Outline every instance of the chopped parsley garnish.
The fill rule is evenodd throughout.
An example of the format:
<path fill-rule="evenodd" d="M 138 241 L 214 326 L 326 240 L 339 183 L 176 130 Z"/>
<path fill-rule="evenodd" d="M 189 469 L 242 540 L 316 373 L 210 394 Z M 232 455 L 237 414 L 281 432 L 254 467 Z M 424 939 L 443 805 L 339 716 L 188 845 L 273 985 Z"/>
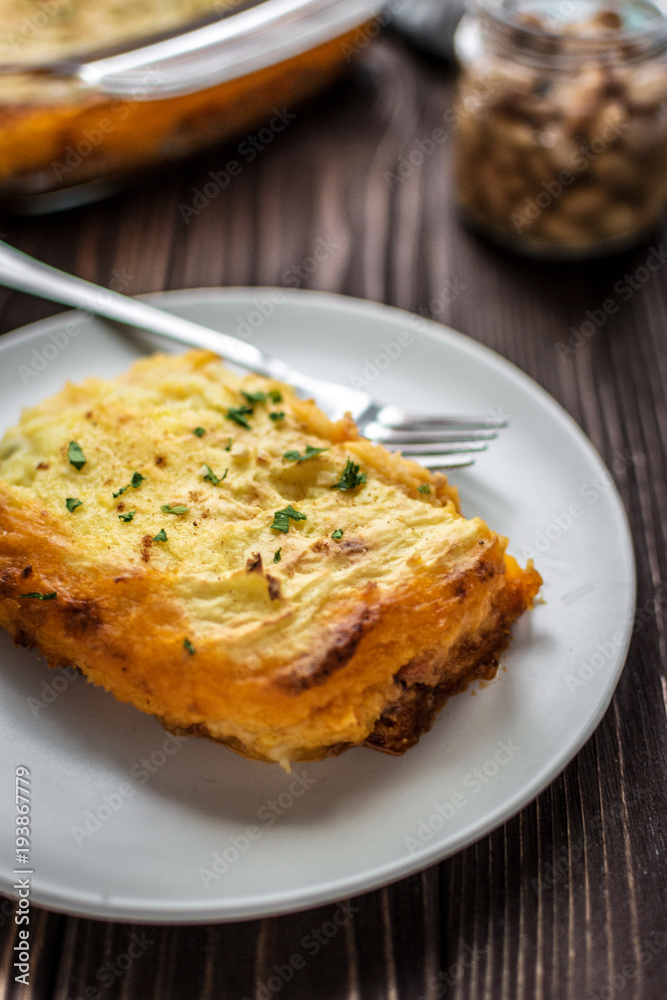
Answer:
<path fill-rule="evenodd" d="M 226 446 L 224 450 L 226 451 L 230 451 L 232 446 L 232 438 L 230 437 Z"/>
<path fill-rule="evenodd" d="M 207 431 L 202 427 L 199 426 L 193 429 L 193 434 L 194 434 L 199 437 L 203 437 Z"/>
<path fill-rule="evenodd" d="M 137 511 L 130 511 L 128 512 L 119 514 L 118 517 L 120 521 L 126 522 L 130 522 L 133 518 Z"/>
<path fill-rule="evenodd" d="M 346 466 L 338 483 L 334 484 L 331 488 L 343 491 L 351 490 L 366 482 L 366 473 L 359 474 L 360 465 L 353 463 L 349 457 Z"/>
<path fill-rule="evenodd" d="M 252 414 L 254 411 L 252 406 L 242 406 L 240 407 L 230 407 L 227 411 L 226 418 L 235 422 L 246 429 L 251 429 L 246 417 Z"/>
<path fill-rule="evenodd" d="M 283 412 L 274 411 L 269 413 L 269 416 L 272 421 L 279 421 L 285 419 L 285 413 Z"/>
<path fill-rule="evenodd" d="M 187 638 L 185 638 L 183 644 L 184 648 L 190 655 L 194 655 L 196 651 L 194 646 L 191 641 Z"/>
<path fill-rule="evenodd" d="M 85 465 L 87 461 L 79 444 L 75 441 L 70 441 L 68 449 L 68 458 L 70 463 L 78 470 L 79 470 Z"/>
<path fill-rule="evenodd" d="M 250 393 L 242 391 L 242 394 L 249 404 L 260 403 L 266 403 L 269 399 L 275 404 L 282 402 L 282 396 L 280 392 L 274 389 L 266 393 L 261 391 Z"/>
<path fill-rule="evenodd" d="M 161 529 L 154 537 L 153 535 L 152 541 L 159 542 L 163 542 L 167 541 L 167 535 L 165 530 Z"/>
<path fill-rule="evenodd" d="M 137 489 L 146 478 L 139 472 L 135 472 L 132 477 L 131 482 L 122 487 L 116 492 L 112 493 L 113 499 L 117 498 L 126 492 L 131 487 Z"/>
<path fill-rule="evenodd" d="M 65 502 L 67 510 L 72 513 L 77 507 L 82 505 L 82 501 L 76 498 L 66 498 Z"/>
<path fill-rule="evenodd" d="M 306 514 L 296 511 L 291 504 L 285 508 L 274 513 L 274 521 L 270 527 L 287 534 L 289 528 L 289 519 L 291 518 L 297 521 L 308 519 Z"/>
<path fill-rule="evenodd" d="M 273 563 L 279 563 L 281 560 L 281 548 L 280 548 L 274 552 Z"/>
<path fill-rule="evenodd" d="M 283 454 L 283 458 L 291 461 L 302 462 L 314 457 L 321 453 L 330 450 L 327 448 L 315 448 L 307 444 L 304 453 L 302 454 L 297 450 L 291 450 Z"/>
<path fill-rule="evenodd" d="M 422 494 L 428 494 L 431 492 L 431 488 L 429 484 L 422 484 L 417 487 L 417 491 Z"/>
<path fill-rule="evenodd" d="M 168 505 L 161 505 L 161 512 L 166 513 L 178 515 L 183 514 L 189 511 L 188 507 L 184 505 L 175 505 L 172 504 Z"/>
<path fill-rule="evenodd" d="M 36 592 L 29 592 L 31 593 L 20 594 L 18 598 L 24 598 L 37 599 L 41 601 L 55 599 L 57 596 L 57 592 L 45 593 L 47 594 Z"/>
<path fill-rule="evenodd" d="M 343 529 L 337 529 L 332 533 L 331 538 L 335 540 L 338 540 L 342 538 L 344 533 Z"/>
<path fill-rule="evenodd" d="M 219 477 L 211 470 L 210 466 L 206 465 L 207 473 L 203 476 L 204 480 L 210 481 L 213 485 L 217 485 L 222 482 L 223 482 L 227 475 L 229 469 L 226 469 L 221 477 Z"/>

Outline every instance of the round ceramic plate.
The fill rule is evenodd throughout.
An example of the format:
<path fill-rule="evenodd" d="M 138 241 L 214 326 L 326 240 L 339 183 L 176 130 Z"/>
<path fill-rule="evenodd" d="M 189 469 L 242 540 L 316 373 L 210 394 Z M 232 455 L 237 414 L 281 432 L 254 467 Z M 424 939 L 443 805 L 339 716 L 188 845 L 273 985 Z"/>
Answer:
<path fill-rule="evenodd" d="M 218 329 L 241 334 L 299 369 L 350 385 L 364 379 L 368 391 L 381 400 L 415 410 L 506 414 L 512 422 L 473 467 L 452 472 L 466 516 L 479 515 L 510 540 L 510 550 L 522 560 L 531 553 L 544 579 L 543 602 L 521 619 L 497 679 L 450 699 L 430 732 L 403 757 L 390 757 L 362 747 L 322 762 L 296 765 L 289 776 L 278 767 L 242 759 L 226 749 L 201 740 L 174 741 L 154 720 L 69 672 L 49 670 L 36 654 L 13 647 L 8 635 L 0 632 L 0 891 L 12 896 L 15 874 L 14 778 L 17 766 L 29 768 L 32 826 L 30 857 L 32 902 L 76 914 L 148 922 L 188 922 L 249 918 L 315 906 L 398 879 L 456 852 L 510 818 L 550 783 L 591 735 L 605 712 L 622 669 L 632 629 L 635 589 L 633 554 L 625 515 L 609 474 L 581 430 L 541 388 L 503 359 L 458 333 L 391 308 L 329 294 L 261 289 L 224 289 L 167 293 L 149 297 L 169 310 Z M 59 390 L 66 379 L 117 375 L 146 348 L 103 321 L 67 312 L 0 339 L 0 429 L 15 423 L 22 408 Z"/>

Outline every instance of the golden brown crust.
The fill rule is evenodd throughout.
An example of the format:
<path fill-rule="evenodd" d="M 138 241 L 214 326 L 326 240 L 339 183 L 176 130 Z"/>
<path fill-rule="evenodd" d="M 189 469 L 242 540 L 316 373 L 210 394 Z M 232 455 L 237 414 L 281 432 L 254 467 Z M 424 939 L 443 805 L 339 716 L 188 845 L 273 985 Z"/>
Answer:
<path fill-rule="evenodd" d="M 532 606 L 533 597 L 541 584 L 541 577 L 530 567 L 520 579 L 509 583 L 503 590 L 488 627 L 481 630 L 477 637 L 465 637 L 445 660 L 438 649 L 433 650 L 403 667 L 395 678 L 402 691 L 395 703 L 386 709 L 376 723 L 364 745 L 393 754 L 401 754 L 417 743 L 421 735 L 431 728 L 438 713 L 451 696 L 465 690 L 472 681 L 481 679 L 490 680 L 496 676 L 500 656 L 510 641 L 512 624 L 526 608 Z"/>
<path fill-rule="evenodd" d="M 500 656 L 509 643 L 512 623 L 524 610 L 532 605 L 533 598 L 542 582 L 536 571 L 529 569 L 522 577 L 505 588 L 493 619 L 493 627 L 474 638 L 464 638 L 449 657 L 443 657 L 441 650 L 434 649 L 422 654 L 401 667 L 394 676 L 397 693 L 396 700 L 383 711 L 363 745 L 393 755 L 403 754 L 417 743 L 422 735 L 431 728 L 439 712 L 450 697 L 466 689 L 471 682 L 481 679 L 490 680 L 496 676 Z M 177 735 L 207 738 L 224 744 L 241 755 L 254 759 L 270 759 L 257 754 L 236 738 L 224 739 L 216 738 L 203 723 L 186 729 L 170 727 L 162 718 L 162 724 Z M 336 743 L 312 749 L 300 757 L 300 761 L 315 760 L 338 755 L 354 744 Z M 298 690 L 298 671 L 293 680 L 294 689 Z M 461 591 L 461 583 L 455 588 Z"/>
<path fill-rule="evenodd" d="M 223 717 L 231 699 L 242 716 L 244 707 L 261 716 L 264 726 L 297 727 L 305 714 L 326 711 L 327 704 L 384 681 L 383 696 L 387 703 L 363 742 L 368 746 L 396 754 L 406 751 L 428 730 L 446 700 L 474 679 L 495 676 L 499 656 L 509 641 L 512 623 L 532 602 L 542 580 L 532 567 L 508 581 L 501 543 L 484 552 L 467 572 L 449 579 L 415 579 L 407 592 L 378 596 L 374 587 L 367 588 L 354 610 L 345 614 L 336 608 L 317 648 L 285 667 L 255 679 L 241 676 L 216 648 L 199 657 L 197 674 L 187 670 L 189 658 L 180 641 L 186 626 L 177 604 L 165 597 L 169 583 L 155 572 L 114 577 L 92 577 L 88 566 L 83 579 L 69 578 L 66 591 L 54 571 L 60 564 L 54 543 L 42 538 L 37 546 L 30 522 L 13 520 L 6 506 L 0 506 L 0 523 L 11 526 L 0 547 L 0 620 L 18 644 L 41 649 L 51 666 L 76 665 L 119 698 L 156 715 L 170 730 L 215 739 L 247 757 L 270 760 L 237 736 L 220 736 L 205 720 Z M 465 601 L 469 616 L 475 602 L 488 602 L 491 593 L 495 596 L 481 624 L 459 636 L 452 650 L 441 647 L 443 625 Z M 347 745 L 336 740 L 292 754 L 292 760 L 313 760 L 341 752 Z M 38 602 L 17 599 L 26 589 L 46 591 L 58 585 L 58 601 Z M 38 574 L 22 555 L 31 546 L 31 562 L 40 564 Z M 127 625 L 119 636 L 113 623 L 122 618 Z M 318 689 L 326 685 L 326 697 L 318 698 Z M 255 573 L 260 560 L 250 557 Z"/>
<path fill-rule="evenodd" d="M 117 697 L 157 717 L 170 730 L 212 738 L 249 757 L 282 762 L 322 758 L 361 743 L 391 752 L 403 752 L 428 728 L 445 699 L 474 677 L 493 675 L 514 621 L 532 602 L 542 580 L 531 566 L 522 571 L 505 553 L 506 541 L 478 520 L 466 521 L 455 513 L 455 495 L 447 482 L 360 439 L 350 424 L 333 425 L 311 405 L 291 400 L 286 389 L 283 406 L 293 424 L 287 441 L 316 428 L 327 453 L 299 467 L 282 459 L 283 437 L 278 437 L 277 458 L 271 458 L 268 417 L 261 438 L 266 458 L 254 467 L 240 457 L 222 487 L 197 487 L 200 509 L 168 524 L 169 544 L 153 542 L 161 516 L 151 476 L 177 476 L 190 460 L 182 445 L 172 450 L 168 431 L 160 432 L 160 467 L 153 460 L 153 443 L 146 443 L 145 482 L 128 504 L 139 511 L 131 525 L 118 523 L 117 504 L 94 499 L 108 494 L 106 470 L 96 471 L 95 457 L 110 433 L 98 407 L 97 438 L 89 436 L 87 478 L 71 471 L 57 448 L 46 460 L 51 486 L 13 486 L 0 478 L 0 621 L 18 644 L 38 647 L 51 666 L 75 665 Z M 169 386 L 179 365 L 209 391 L 221 376 L 211 358 L 195 352 L 184 359 L 145 361 L 136 379 L 168 375 Z M 368 474 L 368 482 L 353 497 L 318 484 L 328 465 L 339 466 L 352 447 Z M 270 529 L 270 511 L 276 482 L 282 490 L 301 490 L 300 506 L 308 510 L 308 519 L 281 535 Z M 98 503 L 99 515 L 77 520 L 51 500 L 54 489 L 66 496 L 70 481 L 91 493 L 80 513 Z M 84 421 L 99 385 L 73 390 Z M 20 598 L 21 593 L 56 591 L 58 599 L 43 601 Z M 203 443 L 189 433 L 188 448 L 214 447 L 213 428 Z M 129 431 L 119 429 L 108 454 L 117 453 Z M 49 410 L 40 446 L 55 433 Z M 220 538 L 212 576 L 208 546 Z M 236 501 L 252 488 L 254 500 L 247 510 Z M 330 539 L 333 526 L 347 525 L 340 543 Z M 250 445 L 255 432 L 238 429 L 238 439 Z M 429 499 L 420 499 L 417 484 L 430 482 Z M 283 557 L 268 569 L 269 558 L 280 544 Z M 199 451 L 191 460 L 201 483 Z M 130 406 L 124 427 L 138 420 Z M 220 603 L 230 599 L 232 611 L 220 612 Z M 20 440 L 34 431 L 28 420 Z M 227 505 L 218 519 L 214 503 Z M 228 514 L 238 510 L 234 526 Z"/>

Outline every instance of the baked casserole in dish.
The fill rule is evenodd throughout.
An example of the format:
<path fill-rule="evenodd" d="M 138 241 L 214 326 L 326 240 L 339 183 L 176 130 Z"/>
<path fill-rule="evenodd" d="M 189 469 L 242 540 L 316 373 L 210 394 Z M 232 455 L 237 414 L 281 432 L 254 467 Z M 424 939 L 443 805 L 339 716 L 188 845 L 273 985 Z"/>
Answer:
<path fill-rule="evenodd" d="M 359 32 L 379 7 L 378 0 L 151 0 L 0 0 L 4 31 L 0 36 L 0 200 L 7 211 L 39 212 L 66 207 L 112 192 L 138 170 L 178 159 L 210 145 L 238 137 L 265 124 L 279 109 L 290 109 L 328 85 L 346 67 L 359 44 Z"/>

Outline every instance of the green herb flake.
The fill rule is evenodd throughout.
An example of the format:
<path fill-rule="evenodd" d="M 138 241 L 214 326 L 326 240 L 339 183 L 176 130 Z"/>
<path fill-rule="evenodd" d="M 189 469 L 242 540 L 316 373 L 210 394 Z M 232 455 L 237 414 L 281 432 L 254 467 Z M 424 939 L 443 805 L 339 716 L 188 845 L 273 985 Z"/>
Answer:
<path fill-rule="evenodd" d="M 165 530 L 161 529 L 154 537 L 153 535 L 152 541 L 159 542 L 167 542 L 167 535 Z"/>
<path fill-rule="evenodd" d="M 422 494 L 426 495 L 431 493 L 431 488 L 429 484 L 422 484 L 417 487 L 417 491 Z"/>
<path fill-rule="evenodd" d="M 287 534 L 289 530 L 289 515 L 283 510 L 274 513 L 274 519 L 271 528 L 280 531 Z"/>
<path fill-rule="evenodd" d="M 199 427 L 194 428 L 192 433 L 201 438 L 202 437 L 206 434 L 206 430 L 202 427 L 198 426 Z"/>
<path fill-rule="evenodd" d="M 79 470 L 85 465 L 87 461 L 79 444 L 75 441 L 70 441 L 68 449 L 68 458 L 70 463 L 78 470 Z"/>
<path fill-rule="evenodd" d="M 280 562 L 282 557 L 281 554 L 281 548 L 280 548 L 274 552 L 273 563 L 278 563 Z"/>
<path fill-rule="evenodd" d="M 210 481 L 213 485 L 217 485 L 224 481 L 226 477 L 228 472 L 228 468 L 226 469 L 221 477 L 219 477 L 211 470 L 210 466 L 207 465 L 205 466 L 207 471 L 203 478 L 206 480 Z"/>
<path fill-rule="evenodd" d="M 190 655 L 194 655 L 196 651 L 194 646 L 191 641 L 186 637 L 183 642 L 183 646 Z"/>
<path fill-rule="evenodd" d="M 186 505 L 162 505 L 160 510 L 164 513 L 178 515 L 186 513 L 190 510 Z"/>
<path fill-rule="evenodd" d="M 285 413 L 281 411 L 269 412 L 269 416 L 272 421 L 279 421 L 285 419 Z"/>
<path fill-rule="evenodd" d="M 337 529 L 332 533 L 331 538 L 335 540 L 340 540 L 343 536 L 344 532 L 343 529 Z"/>
<path fill-rule="evenodd" d="M 310 445 L 307 445 L 303 454 L 300 454 L 298 450 L 291 450 L 283 454 L 283 458 L 291 461 L 302 462 L 312 458 L 323 452 L 330 450 L 327 448 L 315 448 Z"/>
<path fill-rule="evenodd" d="M 82 501 L 76 498 L 66 498 L 65 502 L 67 510 L 72 513 L 77 507 L 82 506 Z"/>
<path fill-rule="evenodd" d="M 283 400 L 282 394 L 279 390 L 273 389 L 268 392 L 268 395 L 272 402 L 276 404 L 281 403 Z"/>
<path fill-rule="evenodd" d="M 261 403 L 265 403 L 269 397 L 265 392 L 259 391 L 254 393 L 250 393 L 244 391 L 240 392 L 249 404 Z"/>
<path fill-rule="evenodd" d="M 124 513 L 118 515 L 119 520 L 126 522 L 131 522 L 136 512 L 135 510 Z"/>
<path fill-rule="evenodd" d="M 130 487 L 137 489 L 146 478 L 140 472 L 135 472 L 132 476 L 131 482 L 122 487 L 116 492 L 112 493 L 112 497 L 115 499 L 124 494 Z"/>
<path fill-rule="evenodd" d="M 339 482 L 333 485 L 331 489 L 338 489 L 342 491 L 347 491 L 355 489 L 358 486 L 366 483 L 366 473 L 359 474 L 359 465 L 354 463 L 348 458 L 345 469 L 341 475 Z"/>
<path fill-rule="evenodd" d="M 246 429 L 250 429 L 250 425 L 247 420 L 246 417 L 254 412 L 252 406 L 243 406 L 239 407 L 229 407 L 226 414 L 227 419 L 235 422 Z"/>
<path fill-rule="evenodd" d="M 41 601 L 56 599 L 57 597 L 57 592 L 51 592 L 46 594 L 37 592 L 29 592 L 31 593 L 20 594 L 19 598 L 37 599 Z"/>
<path fill-rule="evenodd" d="M 232 444 L 232 438 L 230 437 L 226 446 L 224 450 L 229 452 L 231 450 Z"/>
<path fill-rule="evenodd" d="M 289 519 L 291 518 L 297 521 L 308 519 L 306 514 L 296 511 L 291 504 L 285 508 L 274 513 L 274 520 L 270 528 L 286 533 L 289 531 Z"/>

